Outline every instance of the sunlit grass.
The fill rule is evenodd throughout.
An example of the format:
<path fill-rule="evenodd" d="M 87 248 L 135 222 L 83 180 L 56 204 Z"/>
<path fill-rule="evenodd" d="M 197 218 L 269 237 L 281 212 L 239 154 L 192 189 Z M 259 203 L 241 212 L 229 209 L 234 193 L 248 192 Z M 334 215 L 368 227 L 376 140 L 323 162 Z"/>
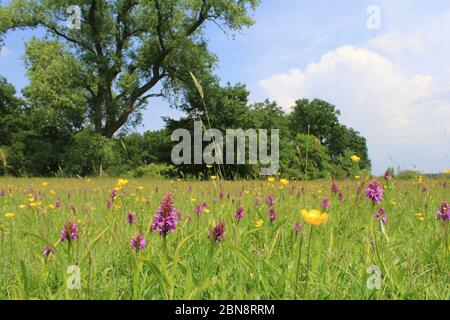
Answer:
<path fill-rule="evenodd" d="M 359 194 L 355 191 L 365 178 L 337 182 L 346 199 L 342 202 L 330 189 L 331 181 L 296 182 L 292 181 L 245 181 L 227 182 L 218 180 L 205 182 L 130 180 L 119 188 L 115 179 L 24 179 L 2 178 L 0 182 L 0 214 L 0 299 L 294 299 L 297 285 L 297 299 L 450 299 L 450 258 L 445 243 L 445 223 L 436 219 L 436 212 L 443 201 L 449 198 L 449 188 L 442 185 L 445 180 L 384 181 L 385 195 L 381 204 L 389 217 L 385 226 L 374 218 L 377 208 L 364 195 L 364 186 Z M 149 232 L 149 228 L 161 200 L 168 191 L 172 192 L 175 208 L 182 213 L 176 231 L 167 235 L 167 249 L 165 254 L 163 239 L 157 232 Z M 330 199 L 329 220 L 319 225 L 311 226 L 301 217 L 300 210 L 322 210 L 322 198 Z M 81 230 L 78 240 L 60 243 L 60 233 L 67 220 L 73 220 Z M 68 290 L 66 282 L 70 274 L 66 272 L 69 265 L 80 266 L 81 290 Z M 369 289 L 366 284 L 371 274 L 366 271 L 373 265 L 380 267 L 382 279 L 380 289 Z M 220 244 L 207 238 L 208 232 L 221 221 L 226 223 L 225 237 Z M 147 239 L 146 248 L 139 252 L 130 249 L 130 238 L 140 231 Z M 274 196 L 276 221 L 269 220 L 269 207 L 264 200 L 269 195 Z M 129 210 L 136 214 L 136 224 L 130 225 L 127 218 Z M 47 259 L 41 251 L 48 246 L 56 252 Z M 234 216 L 240 205 L 244 210 L 243 218 L 238 222 Z M 195 206 L 204 203 L 209 207 L 197 216 Z M 296 234 L 295 223 L 302 224 L 301 232 Z M 113 202 L 111 195 L 113 188 L 119 189 Z M 302 256 L 298 260 L 299 246 L 302 240 Z M 422 192 L 424 184 L 430 188 L 428 192 Z M 56 203 L 59 198 L 62 204 L 60 209 Z"/>

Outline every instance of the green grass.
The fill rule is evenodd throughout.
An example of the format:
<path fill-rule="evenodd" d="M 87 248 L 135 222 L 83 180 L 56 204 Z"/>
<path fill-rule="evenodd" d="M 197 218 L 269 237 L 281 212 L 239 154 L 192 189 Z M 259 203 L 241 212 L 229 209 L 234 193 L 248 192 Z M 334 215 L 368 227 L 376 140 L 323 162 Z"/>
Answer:
<path fill-rule="evenodd" d="M 364 190 L 358 195 L 355 191 L 360 181 L 338 181 L 346 197 L 342 203 L 330 191 L 330 181 L 291 182 L 283 189 L 278 181 L 271 186 L 266 181 L 206 182 L 130 180 L 116 199 L 111 210 L 106 207 L 117 180 L 107 179 L 24 179 L 0 178 L 0 189 L 6 192 L 0 199 L 0 299 L 295 299 L 297 260 L 299 262 L 297 299 L 450 299 L 450 248 L 445 248 L 445 223 L 436 220 L 436 212 L 443 201 L 449 198 L 449 189 L 440 184 L 445 180 L 405 181 L 390 181 L 382 204 L 390 219 L 384 229 L 373 218 L 377 208 L 364 196 Z M 176 208 L 183 212 L 177 230 L 167 236 L 167 254 L 163 254 L 163 239 L 155 232 L 149 232 L 149 226 L 160 202 L 166 191 L 172 191 Z M 326 197 L 331 200 L 330 221 L 315 227 L 310 241 L 310 227 L 300 216 L 300 209 L 320 209 L 321 200 Z M 80 238 L 71 244 L 59 242 L 61 229 L 68 219 L 77 221 L 81 230 Z M 69 264 L 80 266 L 81 290 L 68 290 L 66 283 L 70 274 L 66 273 Z M 226 225 L 225 239 L 220 245 L 207 239 L 207 232 L 222 219 Z M 372 265 L 379 266 L 382 278 L 381 289 L 369 290 L 366 284 L 371 274 L 366 271 Z M 139 253 L 130 249 L 130 239 L 139 230 L 147 236 L 147 248 Z M 277 219 L 272 224 L 268 218 L 268 207 L 263 200 L 269 194 L 274 196 Z M 210 212 L 195 216 L 195 204 L 207 202 Z M 234 216 L 239 200 L 245 211 L 243 220 L 237 223 Z M 137 214 L 137 224 L 130 226 L 125 217 L 130 209 Z M 31 194 L 40 194 L 44 196 L 40 204 L 29 206 Z M 55 254 L 46 260 L 41 249 L 48 245 L 54 248 Z M 294 229 L 295 222 L 303 225 L 301 236 L 296 236 Z M 50 208 L 60 197 L 64 206 L 60 209 Z M 429 185 L 430 192 L 421 192 L 422 184 Z M 259 229 L 255 225 L 260 218 L 266 222 Z M 261 206 L 255 206 L 255 196 L 261 197 Z M 15 214 L 9 219 L 4 216 L 8 211 Z M 219 199 L 222 186 L 225 199 Z M 417 218 L 417 213 L 423 213 L 423 221 Z M 298 260 L 300 241 L 302 245 L 301 256 Z"/>

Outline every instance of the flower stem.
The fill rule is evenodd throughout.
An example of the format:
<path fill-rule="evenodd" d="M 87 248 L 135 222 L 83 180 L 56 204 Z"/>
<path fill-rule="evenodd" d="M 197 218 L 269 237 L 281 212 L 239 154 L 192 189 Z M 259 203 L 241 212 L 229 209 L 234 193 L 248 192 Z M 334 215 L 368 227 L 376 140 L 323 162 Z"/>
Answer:
<path fill-rule="evenodd" d="M 306 281 L 305 286 L 305 290 L 307 290 L 308 286 L 309 276 L 310 264 L 311 260 L 310 255 L 311 244 L 311 240 L 313 232 L 313 227 L 314 226 L 310 225 L 310 229 L 308 243 L 308 253 L 307 264 Z"/>
<path fill-rule="evenodd" d="M 298 256 L 296 268 L 295 285 L 294 299 L 296 300 L 297 298 L 297 292 L 299 276 L 299 269 L 300 265 L 302 248 L 303 240 L 303 234 L 301 231 L 300 235 L 300 239 Z"/>

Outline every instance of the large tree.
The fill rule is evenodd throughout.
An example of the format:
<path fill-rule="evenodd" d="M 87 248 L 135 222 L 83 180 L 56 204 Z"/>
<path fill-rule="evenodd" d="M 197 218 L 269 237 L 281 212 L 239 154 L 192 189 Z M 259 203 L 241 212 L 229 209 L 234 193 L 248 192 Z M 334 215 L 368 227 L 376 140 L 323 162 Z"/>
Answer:
<path fill-rule="evenodd" d="M 199 79 L 210 74 L 217 57 L 208 50 L 203 31 L 207 22 L 213 22 L 226 31 L 235 32 L 254 23 L 247 13 L 258 5 L 259 0 L 120 0 L 113 1 L 99 0 L 80 0 L 75 3 L 70 0 L 12 0 L 9 4 L 0 8 L 0 38 L 7 30 L 43 27 L 49 35 L 44 42 L 34 42 L 29 49 L 33 52 L 32 59 L 28 59 L 31 72 L 44 71 L 49 62 L 45 51 L 54 48 L 54 59 L 47 77 L 36 76 L 28 91 L 31 97 L 53 97 L 50 105 L 60 110 L 66 104 L 72 108 L 72 116 L 84 108 L 78 104 L 85 102 L 85 120 L 92 124 L 96 132 L 110 138 L 123 126 L 136 124 L 140 119 L 140 113 L 150 97 L 167 96 L 184 90 L 191 79 L 189 72 L 194 73 Z M 67 7 L 75 4 L 81 8 L 81 25 L 79 30 L 67 28 Z M 52 74 L 57 76 L 59 89 L 52 88 Z M 67 91 L 74 97 L 76 101 L 67 101 Z M 67 74 L 67 82 L 60 82 L 62 74 Z M 56 41 L 63 46 L 45 42 Z M 55 107 L 55 102 L 63 102 Z M 68 68 L 67 63 L 73 63 Z"/>
<path fill-rule="evenodd" d="M 365 138 L 360 135 L 360 133 L 351 128 L 349 128 L 339 122 L 340 111 L 333 105 L 325 101 L 318 99 L 309 100 L 307 99 L 296 100 L 293 112 L 289 115 L 290 119 L 290 130 L 293 137 L 299 134 L 303 134 L 308 133 L 319 138 L 320 143 L 326 146 L 329 150 L 329 154 L 336 164 L 347 151 L 351 151 L 359 155 L 363 159 L 360 163 L 360 168 L 370 169 L 371 164 L 368 155 L 367 147 Z"/>

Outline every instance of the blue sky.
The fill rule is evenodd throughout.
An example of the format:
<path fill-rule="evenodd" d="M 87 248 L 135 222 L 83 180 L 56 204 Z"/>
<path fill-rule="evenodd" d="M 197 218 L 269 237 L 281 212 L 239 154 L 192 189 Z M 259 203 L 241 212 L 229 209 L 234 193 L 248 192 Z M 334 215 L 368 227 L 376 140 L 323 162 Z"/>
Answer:
<path fill-rule="evenodd" d="M 207 28 L 210 49 L 218 55 L 220 60 L 216 71 L 224 83 L 228 81 L 245 83 L 251 92 L 251 102 L 269 98 L 277 101 L 288 111 L 294 100 L 301 98 L 321 98 L 335 104 L 341 111 L 341 122 L 359 131 L 367 138 L 369 150 L 375 173 L 380 174 L 388 166 L 399 166 L 403 169 L 415 168 L 428 172 L 440 172 L 450 167 L 450 61 L 450 2 L 446 0 L 399 0 L 391 1 L 329 0 L 302 1 L 296 0 L 264 0 L 254 14 L 256 25 L 236 35 L 234 40 L 213 25 Z M 7 35 L 5 48 L 0 52 L 0 72 L 19 89 L 23 88 L 27 83 L 23 62 L 24 42 L 41 32 L 14 32 Z M 144 114 L 144 124 L 138 131 L 158 129 L 162 126 L 161 115 L 179 117 L 179 112 L 169 109 L 163 100 L 152 100 Z M 367 21 L 370 17 L 366 9 L 375 4 L 380 10 L 380 29 L 367 28 Z"/>

